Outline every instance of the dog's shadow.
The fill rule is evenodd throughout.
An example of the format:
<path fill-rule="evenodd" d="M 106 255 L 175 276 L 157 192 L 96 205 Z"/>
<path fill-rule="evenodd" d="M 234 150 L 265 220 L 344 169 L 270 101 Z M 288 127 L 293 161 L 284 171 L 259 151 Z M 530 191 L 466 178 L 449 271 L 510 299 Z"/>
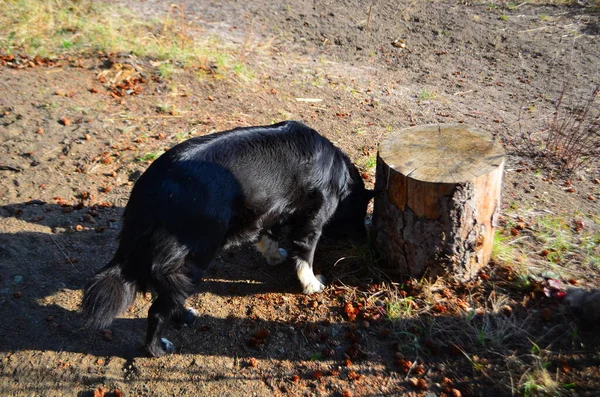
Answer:
<path fill-rule="evenodd" d="M 129 358 L 147 354 L 139 349 L 146 329 L 146 312 L 149 306 L 142 304 L 135 318 L 117 318 L 111 327 L 114 335 L 83 329 L 84 321 L 78 311 L 83 289 L 90 277 L 110 260 L 114 252 L 123 209 L 118 207 L 81 206 L 68 206 L 34 201 L 0 207 L 0 225 L 4 231 L 0 236 L 0 310 L 0 352 L 23 350 L 43 350 L 68 351 Z M 251 247 L 243 247 L 239 249 L 222 252 L 214 259 L 203 280 L 196 286 L 198 292 L 230 298 L 275 292 L 284 293 L 302 293 L 293 266 L 287 263 L 274 267 L 268 266 L 260 254 Z M 250 319 L 254 316 L 221 318 L 201 314 L 194 326 L 167 332 L 177 346 L 187 353 L 218 354 L 236 354 L 247 351 L 249 355 L 257 353 L 245 345 L 246 340 L 221 340 L 222 335 L 244 335 L 260 329 L 268 329 L 275 333 L 289 330 L 289 323 Z M 193 343 L 182 343 L 184 338 L 197 338 Z M 281 358 L 289 354 L 282 348 L 270 351 L 281 351 Z"/>

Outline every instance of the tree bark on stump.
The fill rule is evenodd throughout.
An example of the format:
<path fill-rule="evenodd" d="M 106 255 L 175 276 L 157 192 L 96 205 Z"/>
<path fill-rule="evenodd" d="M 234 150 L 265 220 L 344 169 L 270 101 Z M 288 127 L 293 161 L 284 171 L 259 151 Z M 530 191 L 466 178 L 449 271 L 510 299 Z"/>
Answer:
<path fill-rule="evenodd" d="M 381 191 L 374 202 L 373 227 L 374 242 L 388 270 L 398 270 L 402 275 L 432 277 L 448 274 L 462 281 L 470 280 L 490 260 L 495 230 L 496 214 L 500 207 L 500 197 L 504 160 L 504 151 L 499 143 L 486 134 L 474 130 L 462 124 L 439 124 L 413 127 L 399 131 L 380 143 L 377 161 L 375 189 Z"/>

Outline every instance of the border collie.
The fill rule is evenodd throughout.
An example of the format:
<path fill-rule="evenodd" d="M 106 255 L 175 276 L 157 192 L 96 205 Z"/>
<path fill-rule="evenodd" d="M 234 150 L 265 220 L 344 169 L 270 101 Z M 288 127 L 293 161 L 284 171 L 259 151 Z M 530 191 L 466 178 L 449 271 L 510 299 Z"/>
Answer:
<path fill-rule="evenodd" d="M 169 321 L 192 323 L 197 313 L 183 306 L 193 287 L 219 250 L 246 242 L 253 242 L 271 266 L 287 260 L 288 252 L 278 246 L 277 233 L 284 228 L 289 231 L 289 253 L 304 293 L 308 294 L 321 292 L 324 288 L 324 278 L 314 275 L 312 266 L 315 248 L 323 232 L 357 238 L 366 237 L 364 221 L 368 202 L 374 193 L 366 189 L 357 169 L 342 151 L 312 129 L 298 122 L 287 121 L 269 126 L 241 128 L 190 139 L 173 147 L 152 163 L 136 182 L 125 209 L 118 247 L 113 259 L 92 278 L 85 290 L 81 306 L 89 327 L 102 328 L 108 327 L 113 318 L 129 306 L 138 291 L 153 291 L 155 298 L 149 310 L 145 347 L 152 356 L 161 356 L 174 350 L 173 344 L 161 336 Z"/>

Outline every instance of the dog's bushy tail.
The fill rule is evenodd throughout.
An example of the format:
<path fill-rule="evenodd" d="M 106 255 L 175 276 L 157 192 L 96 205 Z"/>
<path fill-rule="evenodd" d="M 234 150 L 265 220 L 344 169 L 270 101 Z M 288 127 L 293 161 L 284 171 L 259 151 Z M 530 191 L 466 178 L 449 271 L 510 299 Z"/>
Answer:
<path fill-rule="evenodd" d="M 91 279 L 84 292 L 81 307 L 82 314 L 87 318 L 86 325 L 88 328 L 101 329 L 108 327 L 116 316 L 127 308 L 133 301 L 135 297 L 137 288 L 135 283 L 126 280 L 123 276 L 122 269 L 116 262 L 112 261 Z"/>

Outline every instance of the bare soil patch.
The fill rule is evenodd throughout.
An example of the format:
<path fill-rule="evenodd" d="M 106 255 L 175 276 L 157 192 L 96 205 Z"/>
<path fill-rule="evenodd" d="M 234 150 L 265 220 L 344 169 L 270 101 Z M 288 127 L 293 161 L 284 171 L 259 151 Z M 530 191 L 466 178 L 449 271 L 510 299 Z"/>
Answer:
<path fill-rule="evenodd" d="M 597 298 L 574 310 L 555 292 L 570 287 L 600 288 L 600 168 L 597 161 L 571 174 L 559 172 L 553 163 L 530 155 L 524 138 L 543 129 L 554 102 L 566 83 L 574 93 L 589 92 L 600 83 L 599 14 L 592 7 L 572 5 L 441 2 L 348 1 L 240 2 L 179 2 L 175 11 L 167 1 L 126 2 L 142 18 L 176 16 L 184 9 L 188 34 L 214 36 L 234 49 L 241 68 L 222 75 L 218 61 L 192 67 L 124 54 L 96 54 L 36 60 L 33 54 L 1 54 L 0 82 L 0 254 L 0 395 L 93 395 L 100 385 L 115 395 L 202 395 L 412 395 L 416 396 L 597 395 L 600 387 Z M 183 139 L 239 126 L 267 124 L 285 119 L 301 119 L 346 150 L 372 185 L 377 142 L 397 129 L 418 124 L 464 122 L 501 139 L 509 154 L 503 189 L 502 234 L 507 248 L 478 279 L 464 285 L 446 281 L 403 280 L 388 269 L 381 273 L 369 248 L 322 243 L 314 263 L 332 282 L 323 294 L 302 296 L 292 268 L 269 268 L 251 248 L 221 253 L 189 304 L 202 314 L 195 326 L 168 331 L 178 353 L 158 359 L 148 358 L 140 351 L 151 296 L 142 296 L 103 333 L 85 331 L 77 310 L 86 280 L 112 257 L 123 209 L 134 181 L 154 158 Z M 159 73 L 167 63 L 171 74 Z M 570 243 L 558 246 L 559 236 Z M 564 284 L 554 289 L 551 279 Z"/>

